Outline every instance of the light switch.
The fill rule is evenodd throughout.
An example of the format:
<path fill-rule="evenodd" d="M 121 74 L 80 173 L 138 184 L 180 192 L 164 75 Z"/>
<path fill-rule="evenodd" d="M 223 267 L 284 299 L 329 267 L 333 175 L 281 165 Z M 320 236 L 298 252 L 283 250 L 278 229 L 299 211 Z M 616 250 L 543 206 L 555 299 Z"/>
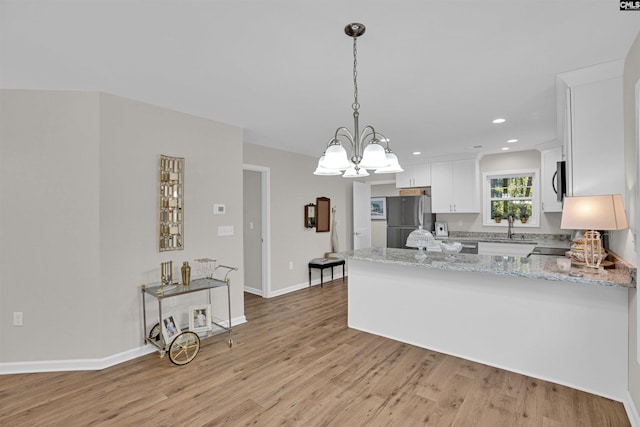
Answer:
<path fill-rule="evenodd" d="M 218 229 L 218 236 L 233 236 L 234 234 L 234 226 L 219 226 Z"/>

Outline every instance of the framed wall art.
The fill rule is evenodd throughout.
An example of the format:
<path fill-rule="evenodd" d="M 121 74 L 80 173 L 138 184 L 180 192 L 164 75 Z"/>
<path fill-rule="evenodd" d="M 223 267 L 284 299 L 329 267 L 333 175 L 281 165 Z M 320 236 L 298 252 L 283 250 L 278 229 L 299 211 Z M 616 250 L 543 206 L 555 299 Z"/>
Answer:
<path fill-rule="evenodd" d="M 386 197 L 371 197 L 371 220 L 383 220 L 387 218 L 386 207 Z"/>

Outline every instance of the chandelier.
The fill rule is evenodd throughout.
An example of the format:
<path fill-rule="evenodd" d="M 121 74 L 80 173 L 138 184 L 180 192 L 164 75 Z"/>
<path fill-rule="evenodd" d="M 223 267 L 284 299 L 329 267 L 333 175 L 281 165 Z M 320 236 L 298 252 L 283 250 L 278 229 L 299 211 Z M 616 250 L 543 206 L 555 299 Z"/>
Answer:
<path fill-rule="evenodd" d="M 358 177 L 369 176 L 367 169 L 373 170 L 377 173 L 394 173 L 403 171 L 399 164 L 397 157 L 389 147 L 389 139 L 379 133 L 371 126 L 366 126 L 360 133 L 359 124 L 359 110 L 357 76 L 357 38 L 365 33 L 365 25 L 358 23 L 351 23 L 346 26 L 344 30 L 347 35 L 353 38 L 353 69 L 354 101 L 352 105 L 354 124 L 354 131 L 353 135 L 346 127 L 339 127 L 328 143 L 326 150 L 320 158 L 314 174 L 319 175 L 339 175 L 344 171 L 343 177 Z M 343 146 L 343 142 L 348 142 L 352 148 L 351 156 L 348 157 L 347 152 Z"/>

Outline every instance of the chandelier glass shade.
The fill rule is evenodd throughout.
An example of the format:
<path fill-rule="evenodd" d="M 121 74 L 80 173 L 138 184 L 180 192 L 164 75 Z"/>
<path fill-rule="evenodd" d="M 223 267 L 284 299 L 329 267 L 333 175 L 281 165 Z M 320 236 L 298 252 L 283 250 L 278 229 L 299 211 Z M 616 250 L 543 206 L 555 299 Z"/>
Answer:
<path fill-rule="evenodd" d="M 345 127 L 341 127 L 337 129 L 334 136 L 329 142 L 325 152 L 318 162 L 318 166 L 314 174 L 319 175 L 336 175 L 345 170 L 344 177 L 358 177 L 369 176 L 367 169 L 373 170 L 377 173 L 394 173 L 403 171 L 396 156 L 389 147 L 389 139 L 379 133 L 371 126 L 366 126 L 361 132 L 359 125 L 359 110 L 357 76 L 357 38 L 365 33 L 365 25 L 357 23 L 347 24 L 344 31 L 347 35 L 353 38 L 353 53 L 354 59 L 353 66 L 354 100 L 353 104 L 354 134 Z M 349 156 L 343 144 L 350 145 L 352 155 Z"/>

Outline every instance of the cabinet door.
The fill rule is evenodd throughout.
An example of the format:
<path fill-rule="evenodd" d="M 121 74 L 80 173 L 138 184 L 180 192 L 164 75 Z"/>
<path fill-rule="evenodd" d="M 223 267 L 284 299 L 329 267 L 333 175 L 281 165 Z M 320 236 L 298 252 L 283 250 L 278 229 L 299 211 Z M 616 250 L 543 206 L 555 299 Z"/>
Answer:
<path fill-rule="evenodd" d="M 557 195 L 554 189 L 555 183 L 555 176 L 557 169 L 557 162 L 562 161 L 562 147 L 558 147 L 553 149 L 547 150 L 541 152 L 541 190 L 542 210 L 545 212 L 562 212 L 562 202 L 557 201 Z"/>
<path fill-rule="evenodd" d="M 463 213 L 472 212 L 479 212 L 477 199 L 478 195 L 477 187 L 478 183 L 476 175 L 477 173 L 476 160 L 462 160 L 452 162 L 452 177 L 453 187 L 452 196 L 453 212 Z"/>
<path fill-rule="evenodd" d="M 402 172 L 396 173 L 396 188 L 408 188 L 413 187 L 413 166 L 404 166 L 404 171 Z"/>
<path fill-rule="evenodd" d="M 430 164 L 424 164 L 422 165 L 416 165 L 413 167 L 414 187 L 422 187 L 431 186 L 431 169 Z"/>
<path fill-rule="evenodd" d="M 453 205 L 452 198 L 453 189 L 452 172 L 452 162 L 431 163 L 431 189 L 432 209 L 434 213 L 448 213 L 452 212 Z"/>
<path fill-rule="evenodd" d="M 571 170 L 569 194 L 575 196 L 599 194 L 625 194 L 625 175 L 623 126 L 622 77 L 571 87 L 571 122 L 572 126 L 571 145 Z"/>

